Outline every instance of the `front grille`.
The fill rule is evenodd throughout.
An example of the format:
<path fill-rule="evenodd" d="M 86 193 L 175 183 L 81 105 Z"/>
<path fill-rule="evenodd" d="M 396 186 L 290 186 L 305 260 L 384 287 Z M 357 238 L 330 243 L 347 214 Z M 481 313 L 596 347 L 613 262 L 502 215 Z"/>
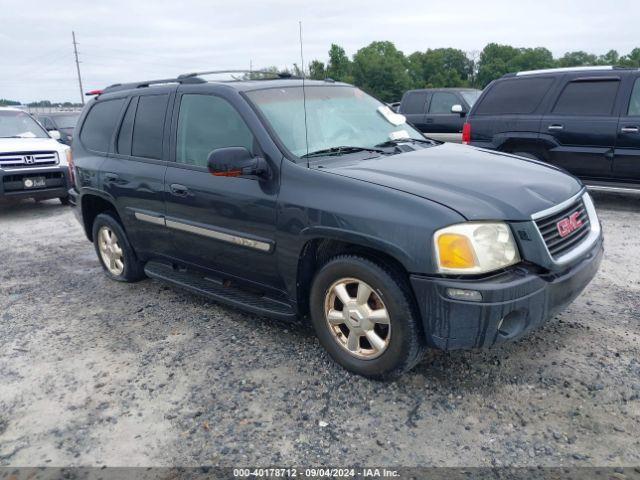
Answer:
<path fill-rule="evenodd" d="M 584 203 L 583 199 L 579 198 L 569 206 L 546 217 L 535 220 L 537 226 L 552 257 L 555 260 L 571 250 L 579 244 L 587 237 L 591 229 L 590 219 Z M 582 225 L 569 233 L 564 238 L 560 234 L 558 223 L 562 220 L 568 218 L 578 211 L 578 218 L 582 221 Z"/>
<path fill-rule="evenodd" d="M 58 157 L 56 151 L 51 151 L 41 152 L 26 152 L 4 153 L 0 154 L 0 168 L 4 169 L 54 166 L 58 164 Z"/>

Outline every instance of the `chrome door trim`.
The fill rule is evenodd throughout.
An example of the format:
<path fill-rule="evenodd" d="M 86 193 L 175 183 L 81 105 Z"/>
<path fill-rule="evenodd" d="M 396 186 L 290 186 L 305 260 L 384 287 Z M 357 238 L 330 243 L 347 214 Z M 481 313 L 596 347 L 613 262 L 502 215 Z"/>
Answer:
<path fill-rule="evenodd" d="M 141 221 L 147 222 L 152 224 L 165 226 L 166 224 L 164 217 L 151 215 L 136 211 L 134 213 L 135 218 Z"/>
<path fill-rule="evenodd" d="M 237 245 L 268 253 L 272 251 L 272 243 L 230 233 L 220 230 L 208 227 L 203 227 L 171 219 L 165 219 L 165 223 L 167 227 L 193 234 L 199 235 Z"/>

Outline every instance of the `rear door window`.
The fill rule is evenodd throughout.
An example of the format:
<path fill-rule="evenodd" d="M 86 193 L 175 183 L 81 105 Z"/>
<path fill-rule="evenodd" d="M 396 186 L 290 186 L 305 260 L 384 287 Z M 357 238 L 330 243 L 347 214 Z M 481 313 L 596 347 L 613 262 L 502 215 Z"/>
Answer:
<path fill-rule="evenodd" d="M 133 130 L 131 150 L 131 155 L 136 156 L 155 159 L 162 159 L 162 154 L 163 130 L 169 94 L 163 94 L 161 95 L 149 95 L 139 97 Z"/>
<path fill-rule="evenodd" d="M 446 113 L 451 114 L 451 106 L 462 103 L 455 94 L 447 92 L 435 92 L 432 97 L 429 108 L 429 113 L 436 114 L 442 114 Z"/>
<path fill-rule="evenodd" d="M 640 116 L 640 78 L 635 80 L 633 89 L 631 95 L 628 109 L 627 114 L 629 116 Z"/>
<path fill-rule="evenodd" d="M 476 114 L 529 114 L 534 112 L 553 83 L 554 79 L 549 77 L 542 78 L 515 78 L 499 81 L 489 90 L 478 106 Z"/>
<path fill-rule="evenodd" d="M 409 92 L 406 96 L 404 103 L 402 106 L 402 113 L 413 114 L 421 114 L 425 112 L 425 106 L 428 94 L 427 92 Z"/>
<path fill-rule="evenodd" d="M 234 107 L 225 100 L 217 96 L 196 94 L 186 94 L 182 96 L 178 120 L 176 161 L 183 164 L 207 167 L 208 155 L 215 149 L 227 147 L 244 147 L 253 152 L 254 148 L 254 137 L 249 128 Z"/>
<path fill-rule="evenodd" d="M 574 81 L 567 84 L 560 95 L 553 109 L 553 114 L 566 115 L 611 115 L 618 89 L 619 84 L 619 80 L 603 80 L 601 81 Z"/>
<path fill-rule="evenodd" d="M 124 98 L 109 100 L 99 101 L 91 108 L 83 125 L 80 137 L 83 144 L 87 149 L 98 152 L 104 153 L 108 152 L 109 147 L 120 113 L 125 101 Z"/>

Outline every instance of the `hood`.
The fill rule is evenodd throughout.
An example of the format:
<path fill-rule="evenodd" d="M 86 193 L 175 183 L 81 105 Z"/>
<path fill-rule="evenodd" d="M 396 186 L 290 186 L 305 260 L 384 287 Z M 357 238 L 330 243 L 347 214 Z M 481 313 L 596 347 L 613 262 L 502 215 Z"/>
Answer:
<path fill-rule="evenodd" d="M 578 180 L 559 169 L 541 162 L 525 159 L 511 155 L 457 144 L 446 143 L 437 146 L 410 152 L 370 159 L 351 161 L 343 156 L 321 164 L 324 171 L 384 186 L 422 197 L 454 209 L 469 220 L 507 220 L 516 221 L 529 220 L 532 214 L 556 205 L 578 193 L 583 186 Z"/>
<path fill-rule="evenodd" d="M 21 152 L 38 151 L 56 151 L 61 153 L 68 147 L 51 138 L 0 138 L 0 154 L 7 153 Z"/>

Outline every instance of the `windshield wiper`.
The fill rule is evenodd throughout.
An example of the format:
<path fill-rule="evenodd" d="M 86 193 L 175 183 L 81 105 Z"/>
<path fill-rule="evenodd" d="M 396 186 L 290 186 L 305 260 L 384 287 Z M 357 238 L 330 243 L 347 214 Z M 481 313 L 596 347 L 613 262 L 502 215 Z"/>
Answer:
<path fill-rule="evenodd" d="M 335 156 L 344 154 L 360 152 L 364 151 L 368 152 L 385 153 L 384 151 L 378 148 L 373 148 L 353 146 L 338 146 L 325 149 L 317 150 L 301 156 L 300 158 L 307 158 L 323 156 Z"/>
<path fill-rule="evenodd" d="M 386 141 L 375 145 L 375 147 L 386 147 L 393 146 L 404 143 L 424 143 L 432 145 L 437 145 L 437 142 L 434 140 L 426 139 L 404 138 L 396 139 Z"/>

